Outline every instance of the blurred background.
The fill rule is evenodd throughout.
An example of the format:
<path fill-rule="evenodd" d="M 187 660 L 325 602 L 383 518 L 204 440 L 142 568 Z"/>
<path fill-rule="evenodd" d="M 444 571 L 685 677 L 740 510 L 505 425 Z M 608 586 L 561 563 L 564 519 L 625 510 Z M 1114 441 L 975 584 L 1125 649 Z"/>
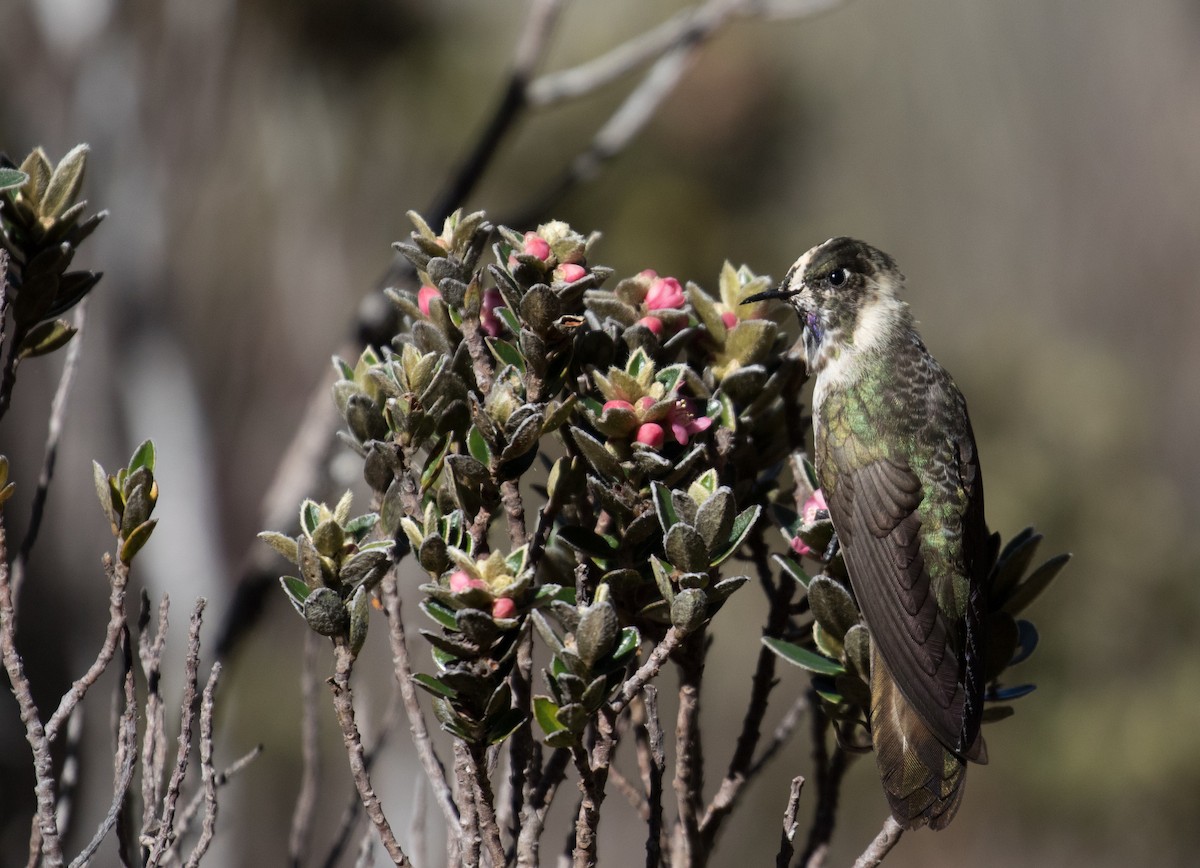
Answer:
<path fill-rule="evenodd" d="M 1190 865 L 1200 844 L 1200 467 L 1195 432 L 1200 422 L 1200 7 L 1187 0 L 1055 0 L 1011 5 L 980 0 L 855 0 L 802 20 L 735 20 L 698 51 L 686 76 L 631 145 L 542 214 L 605 233 L 594 259 L 626 275 L 648 267 L 713 288 L 723 259 L 779 277 L 804 249 L 837 233 L 859 236 L 894 255 L 908 277 L 908 295 L 928 344 L 969 396 L 987 484 L 989 522 L 1007 538 L 1031 522 L 1046 535 L 1043 556 L 1070 549 L 1076 560 L 1031 611 L 1043 643 L 1020 673 L 1040 686 L 1011 719 L 988 728 L 991 765 L 972 770 L 964 809 L 947 832 L 906 835 L 887 865 Z M 148 436 L 159 445 L 160 525 L 136 572 L 153 596 L 172 595 L 175 652 L 194 596 L 210 599 L 205 641 L 214 640 L 262 521 L 264 495 L 333 353 L 346 351 L 360 305 L 390 269 L 391 242 L 407 236 L 406 210 L 431 207 L 500 98 L 527 4 L 401 0 L 12 0 L 0 5 L 0 148 L 17 161 L 38 144 L 56 161 L 78 141 L 92 145 L 85 197 L 111 213 L 76 263 L 106 273 L 90 300 L 83 358 L 46 521 L 23 594 L 20 643 L 41 705 L 51 707 L 100 647 L 108 597 L 99 556 L 113 543 L 92 492 L 90 460 L 115 468 Z M 263 742 L 264 755 L 225 790 L 213 865 L 279 864 L 299 778 L 300 665 L 304 628 L 278 591 L 268 594 L 263 620 L 230 656 L 219 702 L 218 766 Z M 585 99 L 524 117 L 465 206 L 506 219 L 538 201 L 640 78 L 630 74 Z M 721 614 L 705 687 L 710 782 L 723 772 L 745 705 L 765 603 L 748 587 Z M 11 541 L 23 532 L 62 354 L 25 363 L 0 439 L 20 489 L 5 514 Z M 558 70 L 599 55 L 687 6 L 680 1 L 567 3 L 540 71 Z M 789 779 L 812 767 L 803 732 L 750 791 L 726 830 L 714 865 L 772 865 Z M 0 852 L 23 860 L 32 809 L 29 751 L 9 691 L 0 696 Z M 87 730 L 96 748 L 85 766 L 69 850 L 78 851 L 108 807 L 109 680 L 89 696 Z M 870 760 L 850 770 L 830 864 L 848 864 L 876 832 L 886 810 Z M 316 841 L 351 799 L 350 781 L 331 713 L 322 707 L 323 778 Z M 377 781 L 396 826 L 407 831 L 417 772 L 403 725 Z M 638 863 L 640 839 L 620 835 L 633 813 L 613 794 L 601 828 L 603 864 Z M 388 700 L 389 654 L 379 629 L 364 654 L 379 671 L 360 673 L 368 733 Z M 805 680 L 787 670 L 769 726 Z M 96 864 L 116 862 L 110 840 Z M 547 865 L 561 839 L 545 838 Z"/>

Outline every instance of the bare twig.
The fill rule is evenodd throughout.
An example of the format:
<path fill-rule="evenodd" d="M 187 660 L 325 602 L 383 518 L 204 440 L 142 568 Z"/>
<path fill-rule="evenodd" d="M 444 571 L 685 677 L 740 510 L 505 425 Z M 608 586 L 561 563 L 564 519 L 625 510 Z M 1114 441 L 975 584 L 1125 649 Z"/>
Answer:
<path fill-rule="evenodd" d="M 289 837 L 289 862 L 293 867 L 302 864 L 304 854 L 308 851 L 320 774 L 316 663 L 317 664 L 318 635 L 312 631 L 305 631 L 305 635 L 301 677 L 302 697 L 301 743 L 302 749 L 302 779 L 293 812 Z"/>
<path fill-rule="evenodd" d="M 474 741 L 467 748 L 479 827 L 482 838 L 494 866 L 502 866 L 507 862 L 495 813 L 494 797 L 488 775 L 486 745 Z"/>
<path fill-rule="evenodd" d="M 539 841 L 544 828 L 545 818 L 570 760 L 570 752 L 562 748 L 554 750 L 538 775 L 530 797 L 526 801 L 522 813 L 522 825 L 516 845 L 516 856 L 518 868 L 534 868 L 539 865 Z"/>
<path fill-rule="evenodd" d="M 212 761 L 213 747 L 213 713 L 215 693 L 221 671 L 221 664 L 217 661 L 212 667 L 209 677 L 203 692 L 200 710 L 200 741 L 199 746 L 205 814 L 200 837 L 185 863 L 186 868 L 196 868 L 208 849 L 215 834 L 215 828 L 218 812 L 216 772 Z M 185 830 L 180 827 L 178 834 L 181 838 Z"/>
<path fill-rule="evenodd" d="M 223 771 L 214 774 L 214 787 L 218 790 L 247 766 L 263 752 L 263 745 L 259 744 L 235 761 Z M 179 813 L 176 825 L 178 837 L 182 837 L 190 828 L 192 822 L 205 802 L 207 795 L 203 787 L 197 791 L 184 809 Z"/>
<path fill-rule="evenodd" d="M 728 816 L 752 775 L 754 754 L 761 736 L 761 726 L 767 710 L 770 694 L 776 683 L 776 655 L 761 644 L 752 684 L 751 695 L 735 750 L 724 778 L 716 794 L 706 810 L 701 826 L 705 849 L 711 849 L 724 819 Z M 789 624 L 789 609 L 796 583 L 786 576 L 781 576 L 777 583 L 771 581 L 767 547 L 760 532 L 751 542 L 752 557 L 769 592 L 769 610 L 763 635 L 773 637 L 781 637 Z"/>
<path fill-rule="evenodd" d="M 43 462 L 31 504 L 29 525 L 19 550 L 12 564 L 12 579 L 14 612 L 19 611 L 21 587 L 23 583 L 26 565 L 39 532 L 54 470 L 66 413 L 66 407 L 74 381 L 82 345 L 88 298 L 84 298 L 76 307 L 73 324 L 77 332 L 68 346 L 58 384 L 51 406 Z"/>
<path fill-rule="evenodd" d="M 677 800 L 680 830 L 678 844 L 682 849 L 678 855 L 681 865 L 704 864 L 704 851 L 700 836 L 698 813 L 701 806 L 703 779 L 703 753 L 700 729 L 700 689 L 704 665 L 705 637 L 701 631 L 688 637 L 687 646 L 676 659 L 679 671 L 679 705 L 676 721 L 676 748 L 674 786 Z"/>
<path fill-rule="evenodd" d="M 54 868 L 63 864 L 63 857 L 55 813 L 56 800 L 56 786 L 50 744 L 33 698 L 30 683 L 24 670 L 23 662 L 15 646 L 15 617 L 7 556 L 5 527 L 0 521 L 0 652 L 20 714 L 33 755 L 35 782 L 37 836 L 45 865 Z"/>
<path fill-rule="evenodd" d="M 617 714 L 609 707 L 602 707 L 595 720 L 595 742 L 591 749 L 591 755 L 581 747 L 572 747 L 572 755 L 580 777 L 581 796 L 575 826 L 573 861 L 574 868 L 595 868 L 598 856 L 598 828 L 600 820 L 600 809 L 605 796 L 605 788 L 610 769 L 614 739 Z"/>
<path fill-rule="evenodd" d="M 126 564 L 114 561 L 110 554 L 105 554 L 103 564 L 108 577 L 110 590 L 109 605 L 109 619 L 102 648 L 86 673 L 72 685 L 71 689 L 63 696 L 57 709 L 46 724 L 46 736 L 51 742 L 55 739 L 61 726 L 89 689 L 107 668 L 113 657 L 124 625 L 126 592 L 130 570 Z"/>
<path fill-rule="evenodd" d="M 789 797 L 785 811 L 781 836 L 780 847 L 776 861 L 777 868 L 788 868 L 794 851 L 792 843 L 798 826 L 797 817 L 800 796 L 804 781 L 803 776 L 797 776 L 792 779 Z"/>
<path fill-rule="evenodd" d="M 879 833 L 869 846 L 854 863 L 854 868 L 872 868 L 880 864 L 893 847 L 898 843 L 903 833 L 904 829 L 890 814 L 885 820 Z"/>
<path fill-rule="evenodd" d="M 361 737 L 356 724 L 350 680 L 353 667 L 354 656 L 349 647 L 343 640 L 335 643 L 335 675 L 329 680 L 333 692 L 335 713 L 341 729 L 355 784 L 367 814 L 373 823 L 385 848 L 395 864 L 401 866 L 410 864 L 393 832 L 371 783 L 369 772 L 364 762 L 364 752 Z"/>
<path fill-rule="evenodd" d="M 817 807 L 804 852 L 798 863 L 808 868 L 821 868 L 824 864 L 835 825 L 841 783 L 850 758 L 840 746 L 836 745 L 831 756 L 828 750 L 826 742 L 830 721 L 813 697 L 812 701 L 813 713 L 813 755 L 817 778 Z"/>
<path fill-rule="evenodd" d="M 482 844 L 474 787 L 472 765 L 466 744 L 461 739 L 454 739 L 455 765 L 455 792 L 459 809 L 461 828 L 461 833 L 458 840 L 463 868 L 476 868 L 480 863 Z"/>
<path fill-rule="evenodd" d="M 623 685 L 620 692 L 609 705 L 614 715 L 619 714 L 650 680 L 654 678 L 669 655 L 675 650 L 686 635 L 673 625 L 667 632 L 662 640 L 653 650 L 645 662 Z"/>
<path fill-rule="evenodd" d="M 445 820 L 451 837 L 461 834 L 459 811 L 455 804 L 446 775 L 445 768 L 435 751 L 415 689 L 402 618 L 401 601 L 396 582 L 395 567 L 381 581 L 380 588 L 388 621 L 394 671 L 418 756 Z"/>
<path fill-rule="evenodd" d="M 158 865 L 177 842 L 174 823 L 179 799 L 188 766 L 192 739 L 192 724 L 197 693 L 200 647 L 200 632 L 206 600 L 198 597 L 193 607 L 188 634 L 180 724 L 175 763 L 163 801 L 162 812 L 158 819 L 158 830 L 150 846 L 150 851 L 146 862 L 147 866 Z"/>
<path fill-rule="evenodd" d="M 149 624 L 149 598 L 143 589 L 138 625 L 139 635 L 139 657 L 147 684 L 147 694 L 145 704 L 145 728 L 142 752 L 142 786 L 143 816 L 140 839 L 151 840 L 154 833 L 155 809 L 161 800 L 166 760 L 167 741 L 165 727 L 165 709 L 161 692 L 161 674 L 162 658 L 169 621 L 170 598 L 164 594 L 158 609 L 158 622 L 153 639 L 148 643 L 144 641 L 145 629 Z"/>
<path fill-rule="evenodd" d="M 131 648 L 128 630 L 122 626 L 120 641 L 124 662 L 124 708 L 118 726 L 115 759 L 113 799 L 109 810 L 93 837 L 71 864 L 71 868 L 88 864 L 102 842 L 117 822 L 127 795 L 131 786 L 137 758 L 137 706 Z"/>
<path fill-rule="evenodd" d="M 564 0 L 534 0 L 517 46 L 512 67 L 501 98 L 495 106 L 492 116 L 470 153 L 432 209 L 431 225 L 438 226 L 470 195 L 495 156 L 502 141 L 526 107 L 527 84 L 543 55 Z"/>
<path fill-rule="evenodd" d="M 808 695 L 801 693 L 793 702 L 776 728 L 769 743 L 750 768 L 747 777 L 752 778 L 760 772 L 778 752 L 783 745 L 788 741 L 800 722 L 809 707 Z"/>
<path fill-rule="evenodd" d="M 659 718 L 657 702 L 657 689 L 652 685 L 647 685 L 642 692 L 646 715 L 646 729 L 648 741 L 650 764 L 648 778 L 648 799 L 649 811 L 646 850 L 646 868 L 658 868 L 662 854 L 663 818 L 663 780 L 665 773 L 665 738 Z"/>

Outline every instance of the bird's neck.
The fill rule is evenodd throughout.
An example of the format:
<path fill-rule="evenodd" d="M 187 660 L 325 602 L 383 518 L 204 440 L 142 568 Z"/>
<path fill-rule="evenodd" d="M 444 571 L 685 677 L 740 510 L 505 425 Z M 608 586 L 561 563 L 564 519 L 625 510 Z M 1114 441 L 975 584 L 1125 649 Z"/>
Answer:
<path fill-rule="evenodd" d="M 850 330 L 829 329 L 822 336 L 820 341 L 807 347 L 810 374 L 816 377 L 813 402 L 814 413 L 818 412 L 824 397 L 832 391 L 841 391 L 853 387 L 873 365 L 886 358 L 893 349 L 910 341 L 913 333 L 913 322 L 907 304 L 893 295 L 880 293 L 869 300 L 862 306 Z"/>

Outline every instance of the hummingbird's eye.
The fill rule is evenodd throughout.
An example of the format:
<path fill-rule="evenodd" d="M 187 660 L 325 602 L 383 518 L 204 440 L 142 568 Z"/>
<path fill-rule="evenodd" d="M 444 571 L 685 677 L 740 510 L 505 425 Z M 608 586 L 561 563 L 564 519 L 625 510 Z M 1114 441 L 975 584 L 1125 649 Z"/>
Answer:
<path fill-rule="evenodd" d="M 830 285 L 834 287 L 840 287 L 847 281 L 847 273 L 845 269 L 841 268 L 836 268 L 827 275 L 827 279 Z"/>

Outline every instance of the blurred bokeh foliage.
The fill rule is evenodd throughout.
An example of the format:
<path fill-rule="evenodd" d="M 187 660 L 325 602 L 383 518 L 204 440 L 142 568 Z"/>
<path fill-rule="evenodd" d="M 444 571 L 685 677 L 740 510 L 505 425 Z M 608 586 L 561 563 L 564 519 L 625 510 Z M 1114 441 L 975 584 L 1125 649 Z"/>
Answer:
<path fill-rule="evenodd" d="M 942 0 L 921 5 L 861 0 L 800 23 L 737 22 L 711 42 L 642 137 L 544 216 L 605 229 L 605 261 L 623 275 L 645 268 L 705 281 L 728 259 L 779 276 L 803 248 L 843 231 L 870 240 L 902 261 L 925 338 L 969 397 L 987 480 L 989 523 L 1008 537 L 1033 519 L 1058 549 L 1077 553 L 1069 575 L 1033 608 L 1049 637 L 1030 664 L 1040 687 L 1015 720 L 989 729 L 990 766 L 975 772 L 961 817 L 942 836 L 910 835 L 888 864 L 979 864 L 1186 864 L 1200 844 L 1200 668 L 1197 664 L 1200 472 L 1194 433 L 1200 423 L 1200 296 L 1194 291 L 1200 239 L 1200 109 L 1199 14 L 1188 0 L 1019 4 Z M 388 245 L 408 232 L 404 212 L 433 201 L 483 123 L 521 30 L 524 9 L 514 4 L 390 2 L 102 2 L 21 0 L 0 5 L 0 141 L 11 155 L 91 143 L 86 196 L 113 212 L 75 268 L 104 270 L 105 305 L 96 305 L 42 542 L 29 566 L 26 637 L 48 695 L 66 683 L 82 654 L 60 637 L 88 634 L 102 618 L 105 594 L 95 564 L 108 542 L 87 490 L 91 459 L 114 462 L 148 436 L 168 455 L 155 470 L 173 496 L 157 506 L 156 543 L 138 555 L 156 587 L 186 599 L 205 592 L 218 608 L 261 522 L 258 503 L 331 353 L 342 352 L 359 302 L 390 266 Z M 296 784 L 296 687 L 273 666 L 281 644 L 300 652 L 294 614 L 277 594 L 266 621 L 230 665 L 225 726 L 269 745 L 258 774 L 240 785 L 255 820 L 226 813 L 237 853 L 278 852 Z M 530 118 L 507 144 L 468 208 L 485 207 L 502 222 L 542 193 L 632 84 L 627 77 L 587 100 Z M 684 6 L 683 2 L 569 4 L 545 66 L 556 69 L 598 54 Z M 2 435 L 13 477 L 28 490 L 39 462 L 54 366 L 27 366 Z M 746 861 L 762 863 L 755 840 L 774 841 L 787 775 L 804 771 L 807 753 L 798 746 L 778 778 L 764 778 L 750 794 L 755 806 L 727 832 L 746 841 Z M 2 845 L 24 846 L 27 824 L 15 815 L 25 753 L 7 693 L 0 726 Z M 711 691 L 742 691 L 753 649 L 721 640 Z M 847 818 L 831 858 L 844 863 L 878 824 L 867 809 L 862 827 Z M 755 636 L 762 612 L 735 594 L 724 614 Z M 860 773 L 845 798 L 881 801 Z M 105 787 L 103 767 L 84 786 Z"/>

